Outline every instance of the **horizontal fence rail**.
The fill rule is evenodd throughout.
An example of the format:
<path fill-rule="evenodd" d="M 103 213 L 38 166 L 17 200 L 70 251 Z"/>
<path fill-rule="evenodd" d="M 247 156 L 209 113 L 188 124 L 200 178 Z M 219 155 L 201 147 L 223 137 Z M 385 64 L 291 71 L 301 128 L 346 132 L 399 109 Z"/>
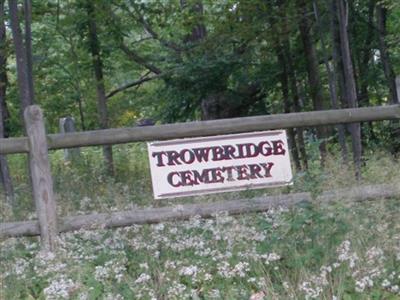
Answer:
<path fill-rule="evenodd" d="M 186 220 L 193 216 L 198 215 L 204 218 L 212 217 L 219 213 L 225 212 L 231 215 L 266 211 L 273 208 L 282 207 L 289 207 L 301 203 L 327 203 L 335 201 L 343 200 L 343 202 L 355 202 L 396 197 L 400 196 L 400 186 L 386 184 L 382 185 L 362 186 L 344 189 L 326 191 L 315 197 L 308 193 L 296 193 L 237 200 L 225 201 L 210 203 L 179 205 L 181 206 L 132 210 L 126 211 L 75 216 L 60 218 L 59 223 L 59 232 L 65 232 L 83 229 L 87 229 L 110 228 L 128 226 L 135 224 L 147 224 L 158 223 L 168 221 Z M 39 221 L 33 220 L 31 221 L 25 221 L 4 223 L 0 224 L 0 237 L 27 236 L 36 236 L 40 234 Z"/>
<path fill-rule="evenodd" d="M 170 124 L 145 127 L 139 127 L 99 130 L 62 134 L 51 134 L 47 135 L 48 149 L 59 149 L 90 146 L 127 143 L 131 142 L 150 141 L 173 139 L 215 135 L 241 133 L 245 132 L 300 127 L 307 127 L 368 121 L 391 120 L 400 119 L 400 105 L 389 105 L 383 106 L 305 112 L 238 118 Z M 0 154 L 25 153 L 29 152 L 28 138 L 16 138 L 0 139 Z"/>

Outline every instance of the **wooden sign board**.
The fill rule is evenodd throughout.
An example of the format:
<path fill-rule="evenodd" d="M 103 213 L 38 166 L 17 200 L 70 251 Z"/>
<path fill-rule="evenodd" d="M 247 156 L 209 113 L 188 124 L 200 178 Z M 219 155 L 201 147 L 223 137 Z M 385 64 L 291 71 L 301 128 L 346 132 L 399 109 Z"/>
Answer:
<path fill-rule="evenodd" d="M 185 139 L 163 141 L 148 143 L 148 150 L 153 188 L 155 199 L 189 196 L 203 194 L 252 189 L 286 185 L 291 184 L 292 174 L 286 134 L 284 130 L 269 131 Z"/>

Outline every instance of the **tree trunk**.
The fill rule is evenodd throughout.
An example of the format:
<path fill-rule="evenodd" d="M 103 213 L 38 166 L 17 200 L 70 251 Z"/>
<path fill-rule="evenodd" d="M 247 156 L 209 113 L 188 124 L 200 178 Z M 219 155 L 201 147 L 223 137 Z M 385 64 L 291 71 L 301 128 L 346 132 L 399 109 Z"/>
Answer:
<path fill-rule="evenodd" d="M 318 60 L 315 47 L 313 43 L 313 39 L 311 35 L 311 26 L 308 17 L 309 12 L 307 8 L 306 2 L 303 0 L 298 0 L 298 2 L 300 17 L 299 28 L 305 56 L 306 60 L 310 94 L 312 99 L 313 103 L 314 110 L 324 110 L 322 87 L 320 80 L 320 76 L 318 68 Z M 317 137 L 320 142 L 320 146 L 319 146 L 321 158 L 321 164 L 323 165 L 326 159 L 326 144 L 325 140 L 326 136 L 326 127 L 317 127 Z"/>
<path fill-rule="evenodd" d="M 32 36 L 31 32 L 32 12 L 32 5 L 31 0 L 24 0 L 24 5 L 25 27 L 25 47 L 27 62 L 27 72 L 29 88 L 31 94 L 32 100 L 31 99 L 32 105 L 35 101 L 34 100 L 34 87 L 33 74 L 32 51 Z"/>
<path fill-rule="evenodd" d="M 338 88 L 339 92 L 338 95 L 340 102 L 340 106 L 343 108 L 348 108 L 348 104 L 345 99 L 344 94 L 345 89 L 344 85 L 344 72 L 342 63 L 340 35 L 339 24 L 337 16 L 337 5 L 336 0 L 326 0 L 331 2 L 329 6 L 330 8 L 330 12 L 331 18 L 330 23 L 330 27 L 332 38 L 332 56 L 334 64 L 334 72 L 337 76 Z"/>
<path fill-rule="evenodd" d="M 0 138 L 5 138 L 7 135 L 5 131 L 5 124 L 8 117 L 8 112 L 6 102 L 6 90 L 8 81 L 7 78 L 6 67 L 7 57 L 5 43 L 6 45 L 6 32 L 5 23 L 4 4 L 4 0 L 0 0 Z M 14 192 L 11 178 L 7 161 L 6 156 L 0 155 L 0 180 L 5 192 L 6 198 L 8 202 L 12 204 L 14 201 Z"/>
<path fill-rule="evenodd" d="M 328 58 L 327 51 L 322 31 L 322 28 L 319 16 L 318 6 L 316 1 L 314 0 L 313 4 L 314 8 L 314 11 L 317 23 L 318 30 L 320 37 L 322 49 L 324 61 L 328 77 L 329 89 L 332 107 L 334 110 L 339 108 L 338 100 L 337 85 L 337 79 L 335 71 L 331 69 Z M 343 124 L 338 124 L 337 126 L 338 134 L 338 138 L 341 149 L 342 159 L 345 162 L 347 162 L 347 147 L 345 139 L 345 130 Z"/>
<path fill-rule="evenodd" d="M 97 105 L 99 117 L 99 121 L 101 129 L 105 129 L 108 128 L 108 113 L 106 101 L 107 100 L 105 91 L 103 71 L 103 65 L 100 52 L 100 44 L 98 39 L 97 28 L 95 17 L 95 3 L 89 0 L 86 2 L 87 16 L 88 14 L 89 46 L 93 61 L 93 67 L 95 75 L 96 83 L 97 101 Z M 105 161 L 107 172 L 110 175 L 114 175 L 112 147 L 111 145 L 103 146 L 103 153 Z"/>
<path fill-rule="evenodd" d="M 339 25 L 340 36 L 341 52 L 342 63 L 344 78 L 344 95 L 350 108 L 354 108 L 358 106 L 357 99 L 357 94 L 354 73 L 349 43 L 347 24 L 348 20 L 348 9 L 344 0 L 335 0 L 337 4 L 337 14 Z M 350 125 L 350 130 L 352 138 L 352 143 L 353 157 L 355 168 L 355 174 L 357 179 L 361 179 L 361 159 L 362 151 L 361 138 L 360 123 L 355 123 Z"/>
<path fill-rule="evenodd" d="M 80 118 L 80 122 L 82 131 L 84 131 L 86 130 L 85 121 L 83 110 L 83 103 L 80 91 L 79 94 L 77 98 L 79 114 Z"/>
<path fill-rule="evenodd" d="M 294 70 L 294 66 L 291 55 L 290 44 L 286 35 L 283 44 L 283 51 L 287 65 L 287 69 L 290 85 L 291 94 L 293 101 L 293 107 L 295 112 L 300 112 L 301 110 L 300 99 L 298 90 L 297 83 L 296 75 Z M 304 136 L 304 131 L 302 127 L 296 128 L 296 133 L 298 148 L 303 166 L 304 170 L 308 168 L 308 164 L 307 155 L 305 147 Z"/>
<path fill-rule="evenodd" d="M 16 57 L 17 71 L 17 75 L 19 90 L 21 101 L 21 120 L 24 120 L 23 115 L 25 108 L 34 103 L 34 97 L 32 87 L 34 83 L 30 83 L 31 78 L 29 76 L 29 72 L 27 53 L 26 48 L 24 44 L 20 27 L 20 23 L 18 13 L 18 8 L 16 0 L 8 0 L 9 6 L 10 21 Z"/>
<path fill-rule="evenodd" d="M 396 77 L 390 60 L 390 56 L 386 41 L 386 30 L 387 8 L 382 5 L 383 4 L 378 4 L 376 8 L 376 15 L 378 31 L 379 46 L 380 54 L 380 58 L 383 68 L 386 80 L 388 82 L 389 90 L 389 100 L 391 104 L 400 103 L 400 96 L 398 93 L 396 85 Z M 391 153 L 396 154 L 400 149 L 400 121 L 396 120 L 391 122 Z"/>
<path fill-rule="evenodd" d="M 280 76 L 281 85 L 282 93 L 284 104 L 284 113 L 291 113 L 291 106 L 289 95 L 289 82 L 288 78 L 287 65 L 283 52 L 283 48 L 280 44 L 277 49 L 277 55 L 279 64 L 281 65 L 282 69 Z M 288 138 L 289 148 L 291 152 L 295 165 L 297 171 L 301 170 L 301 166 L 299 156 L 297 145 L 296 146 L 295 132 L 293 128 L 288 128 Z"/>
<path fill-rule="evenodd" d="M 359 66 L 358 68 L 360 73 L 359 80 L 360 78 L 360 84 L 359 103 L 362 105 L 369 106 L 368 81 L 368 68 L 372 55 L 372 44 L 374 36 L 374 30 L 373 23 L 374 13 L 376 2 L 376 0 L 369 0 L 368 5 L 368 25 L 365 40 L 365 42 L 363 46 L 362 53 L 360 53 Z"/>
<path fill-rule="evenodd" d="M 400 75 L 397 75 L 396 80 L 396 86 L 397 94 L 400 95 Z M 400 101 L 399 102 L 400 104 Z"/>
<path fill-rule="evenodd" d="M 207 35 L 207 31 L 205 26 L 203 22 L 199 22 L 199 23 L 194 26 L 193 26 L 191 34 L 185 37 L 185 41 L 186 43 L 191 42 L 197 42 L 203 39 Z M 186 0 L 180 0 L 180 5 L 182 9 L 189 9 L 193 15 L 202 16 L 203 14 L 203 4 L 201 0 L 192 1 L 189 5 Z"/>
<path fill-rule="evenodd" d="M 201 100 L 201 120 L 209 120 L 218 119 L 222 117 L 220 112 L 222 108 L 221 105 L 225 100 L 225 96 L 223 92 L 216 92 L 212 94 L 205 97 Z M 199 23 L 194 25 L 191 31 L 191 34 L 186 35 L 184 39 L 184 44 L 192 43 L 196 43 L 202 40 L 206 37 L 207 33 L 206 27 L 203 23 Z M 203 14 L 203 8 L 202 1 L 200 0 L 193 3 L 187 3 L 187 0 L 180 0 L 180 5 L 182 10 L 189 9 L 194 16 Z"/>
<path fill-rule="evenodd" d="M 379 3 L 376 9 L 376 13 L 378 32 L 379 41 L 380 59 L 381 60 L 385 76 L 388 83 L 390 94 L 390 101 L 392 104 L 400 102 L 399 95 L 397 95 L 395 76 L 392 65 L 390 61 L 390 57 L 387 45 L 385 40 L 386 34 L 386 25 L 387 9 Z"/>
<path fill-rule="evenodd" d="M 368 17 L 367 21 L 368 25 L 365 38 L 365 42 L 361 51 L 358 56 L 358 69 L 360 74 L 359 77 L 359 84 L 360 88 L 358 96 L 360 106 L 370 106 L 370 99 L 368 90 L 369 84 L 369 65 L 372 57 L 373 51 L 373 42 L 375 38 L 374 17 L 374 13 L 376 4 L 376 0 L 368 0 Z M 370 140 L 376 140 L 373 130 L 373 122 L 367 122 L 362 125 L 361 129 L 362 131 L 362 135 L 364 138 L 363 146 L 368 144 Z"/>

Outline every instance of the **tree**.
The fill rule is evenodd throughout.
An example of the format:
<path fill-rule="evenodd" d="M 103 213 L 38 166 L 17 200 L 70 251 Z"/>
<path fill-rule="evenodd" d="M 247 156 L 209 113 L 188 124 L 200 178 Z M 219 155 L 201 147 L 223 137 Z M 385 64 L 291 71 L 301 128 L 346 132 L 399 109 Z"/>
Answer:
<path fill-rule="evenodd" d="M 95 76 L 96 83 L 97 103 L 100 127 L 104 129 L 108 128 L 108 121 L 107 98 L 105 90 L 103 70 L 103 63 L 101 58 L 100 45 L 97 32 L 96 18 L 95 3 L 89 0 L 86 0 L 86 9 L 88 20 L 88 36 L 89 46 L 93 61 L 93 68 Z M 103 147 L 103 153 L 106 165 L 107 171 L 110 176 L 114 174 L 112 147 L 113 146 L 107 145 Z"/>
<path fill-rule="evenodd" d="M 380 58 L 383 68 L 384 72 L 389 88 L 389 92 L 390 97 L 389 98 L 391 103 L 400 103 L 400 95 L 397 95 L 396 83 L 395 74 L 390 60 L 390 56 L 385 38 L 386 38 L 386 30 L 387 8 L 382 4 L 378 4 L 376 7 L 376 14 L 378 34 L 379 42 Z"/>
<path fill-rule="evenodd" d="M 280 74 L 283 100 L 284 104 L 284 112 L 287 113 L 291 112 L 291 106 L 289 95 L 289 89 L 288 68 L 283 52 L 284 52 L 280 44 L 277 48 L 277 53 L 278 61 L 282 67 L 281 76 Z M 296 143 L 295 133 L 293 128 L 288 128 L 288 139 L 289 147 L 291 150 L 292 155 L 295 164 L 296 170 L 301 170 L 301 165 L 300 161 L 299 154 Z"/>
<path fill-rule="evenodd" d="M 328 54 L 325 43 L 321 22 L 319 15 L 319 11 L 317 1 L 313 1 L 314 12 L 316 20 L 317 25 L 317 29 L 319 33 L 323 55 L 323 58 L 328 78 L 329 91 L 331 100 L 331 104 L 333 109 L 339 109 L 338 97 L 337 80 L 337 76 L 334 68 L 332 69 L 328 58 Z M 343 124 L 338 124 L 337 127 L 338 135 L 338 139 L 341 149 L 342 158 L 344 162 L 347 162 L 347 147 L 345 137 L 345 129 Z"/>
<path fill-rule="evenodd" d="M 344 0 L 332 0 L 336 1 L 337 15 L 339 26 L 341 53 L 341 57 L 344 79 L 344 96 L 349 107 L 354 108 L 358 106 L 356 86 L 353 67 L 353 63 L 351 57 L 351 52 L 349 43 L 348 28 L 348 8 Z M 361 179 L 361 157 L 362 153 L 361 136 L 360 123 L 354 123 L 350 125 L 350 131 L 352 139 L 353 160 L 354 160 L 356 178 Z"/>
<path fill-rule="evenodd" d="M 34 98 L 33 83 L 32 72 L 31 67 L 32 55 L 30 47 L 30 42 L 28 42 L 28 48 L 23 40 L 22 32 L 21 31 L 18 10 L 17 0 L 8 0 L 9 6 L 10 21 L 12 32 L 14 46 L 16 58 L 18 83 L 21 102 L 21 117 L 23 121 L 23 113 L 26 107 L 30 105 L 34 104 Z M 27 40 L 30 40 L 31 36 L 30 32 L 25 32 L 25 36 Z M 30 1 L 26 0 L 27 2 L 25 6 L 30 12 Z M 26 30 L 30 30 L 30 27 L 27 23 Z M 26 17 L 26 22 L 29 22 L 29 16 Z"/>
<path fill-rule="evenodd" d="M 307 71 L 309 83 L 310 96 L 312 98 L 314 110 L 324 110 L 324 105 L 321 78 L 319 70 L 319 63 L 315 47 L 311 33 L 311 26 L 309 18 L 309 10 L 304 0 L 298 0 L 298 4 L 300 17 L 299 24 L 300 34 L 303 46 L 306 62 Z M 317 137 L 320 141 L 320 146 L 319 146 L 321 157 L 321 163 L 323 164 L 326 158 L 326 130 L 324 127 L 317 127 Z"/>
<path fill-rule="evenodd" d="M 0 139 L 8 136 L 5 129 L 5 125 L 9 115 L 6 102 L 7 76 L 7 69 L 6 30 L 5 21 L 4 4 L 4 0 L 0 0 Z M 0 180 L 4 188 L 6 198 L 10 203 L 14 203 L 14 192 L 12 182 L 6 157 L 4 155 L 0 155 Z"/>

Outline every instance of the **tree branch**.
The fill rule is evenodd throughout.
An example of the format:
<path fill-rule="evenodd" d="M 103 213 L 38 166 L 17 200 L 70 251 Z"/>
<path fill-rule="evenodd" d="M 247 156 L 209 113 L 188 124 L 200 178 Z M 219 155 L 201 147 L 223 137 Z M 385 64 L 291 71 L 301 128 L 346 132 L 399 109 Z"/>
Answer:
<path fill-rule="evenodd" d="M 108 99 L 112 97 L 116 94 L 132 87 L 137 86 L 145 82 L 151 81 L 157 79 L 158 79 L 162 76 L 159 74 L 151 77 L 143 77 L 139 79 L 122 86 L 117 88 L 114 90 L 108 93 L 106 97 Z"/>
<path fill-rule="evenodd" d="M 171 41 L 166 40 L 160 37 L 158 33 L 154 31 L 150 24 L 146 21 L 136 6 L 133 6 L 135 11 L 137 15 L 137 18 L 136 16 L 137 21 L 141 23 L 148 34 L 150 34 L 153 39 L 157 40 L 164 46 L 173 50 L 179 54 L 180 54 L 183 49 L 180 47 L 175 43 Z"/>
<path fill-rule="evenodd" d="M 144 58 L 134 50 L 129 48 L 124 42 L 124 40 L 122 34 L 122 30 L 120 26 L 120 23 L 116 15 L 112 12 L 111 13 L 111 17 L 113 24 L 117 30 L 118 34 L 116 38 L 116 40 L 118 44 L 120 49 L 127 55 L 129 59 L 146 68 L 152 72 L 156 74 L 160 74 L 161 70 L 157 67 L 150 63 Z"/>
<path fill-rule="evenodd" d="M 120 46 L 121 50 L 132 60 L 140 65 L 144 66 L 146 68 L 152 72 L 158 75 L 159 74 L 161 74 L 161 70 L 159 68 L 148 62 L 142 57 L 134 50 L 130 49 L 121 41 Z"/>

